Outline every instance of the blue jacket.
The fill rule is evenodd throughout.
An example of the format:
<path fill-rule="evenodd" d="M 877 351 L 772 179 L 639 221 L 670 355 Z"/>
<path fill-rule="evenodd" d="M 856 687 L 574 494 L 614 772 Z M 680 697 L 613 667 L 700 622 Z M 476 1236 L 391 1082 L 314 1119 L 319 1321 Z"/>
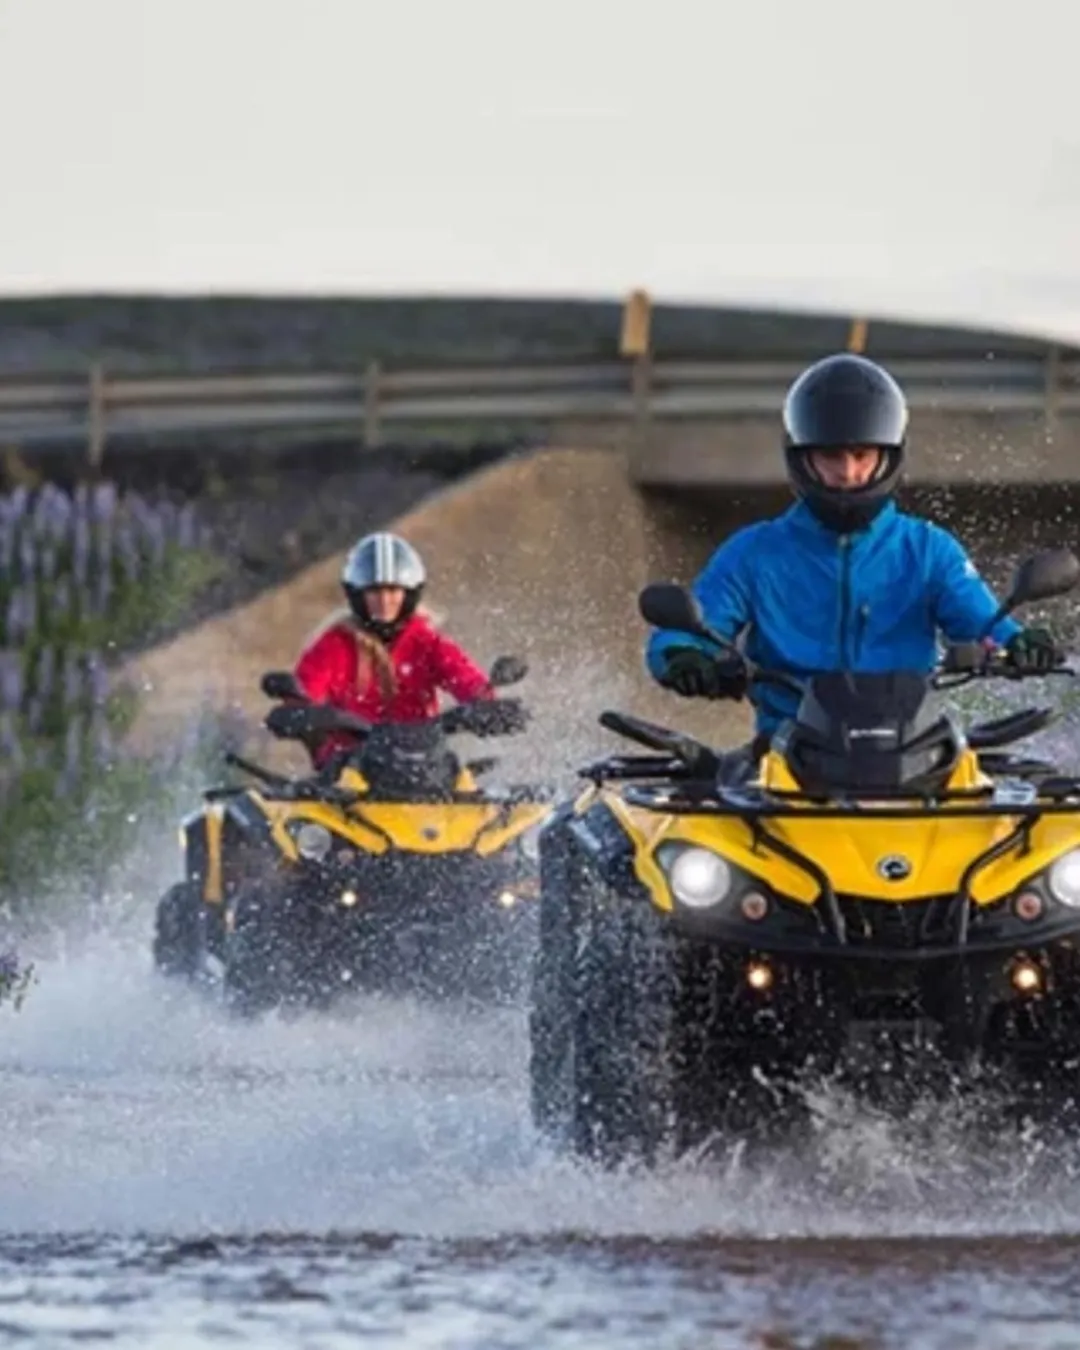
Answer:
<path fill-rule="evenodd" d="M 755 663 L 797 675 L 842 669 L 866 672 L 901 670 L 928 672 L 936 663 L 938 630 L 955 643 L 987 636 L 1004 645 L 1021 627 L 1008 616 L 985 632 L 1000 604 L 950 532 L 925 520 L 901 513 L 891 501 L 865 531 L 845 536 L 827 529 L 801 501 L 778 517 L 737 530 L 718 548 L 692 587 L 710 627 L 732 640 L 746 629 L 745 653 Z M 759 733 L 771 735 L 782 720 L 795 714 L 798 698 L 793 692 L 762 682 L 751 687 Z M 647 665 L 654 678 L 661 676 L 667 647 L 695 645 L 716 654 L 715 644 L 672 630 L 653 631 L 647 646 Z"/>

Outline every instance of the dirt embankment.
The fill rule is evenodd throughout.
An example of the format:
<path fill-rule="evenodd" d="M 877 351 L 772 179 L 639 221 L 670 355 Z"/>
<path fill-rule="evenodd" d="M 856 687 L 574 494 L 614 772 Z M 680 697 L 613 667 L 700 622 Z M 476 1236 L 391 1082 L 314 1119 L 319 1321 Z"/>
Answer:
<path fill-rule="evenodd" d="M 636 594 L 646 580 L 672 575 L 689 576 L 691 568 L 677 529 L 629 485 L 621 453 L 601 450 L 549 449 L 501 462 L 436 495 L 388 524 L 411 540 L 425 556 L 432 579 L 427 597 L 449 632 L 486 663 L 502 652 L 517 652 L 530 660 L 531 674 L 521 689 L 536 713 L 532 735 L 504 748 L 507 770 L 520 774 L 562 777 L 589 755 L 616 747 L 616 739 L 596 726 L 596 716 L 604 707 L 620 707 L 726 741 L 744 735 L 750 725 L 743 709 L 698 707 L 655 689 L 643 672 L 644 625 L 637 613 Z M 339 601 L 340 553 L 310 566 L 286 584 L 226 612 L 134 660 L 127 670 L 145 690 L 144 711 L 135 733 L 138 742 L 168 738 L 203 706 L 235 707 L 256 724 L 268 707 L 257 686 L 262 672 L 290 664 L 306 636 Z M 299 763 L 296 757 L 275 746 L 276 762 Z"/>

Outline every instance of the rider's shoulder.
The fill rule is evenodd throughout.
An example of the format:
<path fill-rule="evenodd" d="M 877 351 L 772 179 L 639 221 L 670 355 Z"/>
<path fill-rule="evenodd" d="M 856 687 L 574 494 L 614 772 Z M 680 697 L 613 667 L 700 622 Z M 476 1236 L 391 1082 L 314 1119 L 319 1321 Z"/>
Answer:
<path fill-rule="evenodd" d="M 926 517 L 897 511 L 895 517 L 895 526 L 904 532 L 926 552 L 937 554 L 952 554 L 958 550 L 963 551 L 963 546 L 955 534 L 945 526 Z"/>
<path fill-rule="evenodd" d="M 355 631 L 349 610 L 344 607 L 334 611 L 323 619 L 308 635 L 303 642 L 303 649 L 306 653 L 317 647 L 325 649 L 355 643 Z"/>

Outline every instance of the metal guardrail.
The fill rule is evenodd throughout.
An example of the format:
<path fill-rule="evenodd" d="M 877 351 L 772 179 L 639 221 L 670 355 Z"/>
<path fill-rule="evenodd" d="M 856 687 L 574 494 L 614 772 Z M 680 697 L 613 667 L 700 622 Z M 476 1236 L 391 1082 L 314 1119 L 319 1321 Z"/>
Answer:
<path fill-rule="evenodd" d="M 643 353 L 634 359 L 594 364 L 387 371 L 374 364 L 363 372 L 274 372 L 172 376 L 109 374 L 94 366 L 88 378 L 0 380 L 0 445 L 57 448 L 85 446 L 91 463 L 100 464 L 107 440 L 182 434 L 353 426 L 365 446 L 378 445 L 386 428 L 413 423 L 545 423 L 577 419 L 624 419 L 635 422 L 676 418 L 732 418 L 775 413 L 800 362 L 737 361 L 719 362 L 656 360 Z M 1046 355 L 995 360 L 914 358 L 889 361 L 889 367 L 904 386 L 912 407 L 949 413 L 1020 412 L 1050 416 L 1080 412 L 1080 357 L 1063 358 L 1051 347 Z"/>

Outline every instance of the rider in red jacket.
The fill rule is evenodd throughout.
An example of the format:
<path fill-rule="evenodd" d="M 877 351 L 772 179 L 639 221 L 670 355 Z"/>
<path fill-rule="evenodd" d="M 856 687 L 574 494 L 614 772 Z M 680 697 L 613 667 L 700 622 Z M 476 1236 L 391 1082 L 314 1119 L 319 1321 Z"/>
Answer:
<path fill-rule="evenodd" d="M 440 689 L 462 702 L 495 696 L 487 675 L 459 646 L 443 635 L 417 609 L 426 579 L 426 569 L 417 551 L 402 538 L 385 532 L 362 537 L 347 557 L 340 580 L 350 606 L 314 636 L 300 656 L 293 674 L 308 697 L 316 703 L 327 703 L 372 722 L 419 722 L 437 715 Z M 321 740 L 312 754 L 318 768 L 339 748 L 355 744 L 355 737 L 334 731 Z"/>

